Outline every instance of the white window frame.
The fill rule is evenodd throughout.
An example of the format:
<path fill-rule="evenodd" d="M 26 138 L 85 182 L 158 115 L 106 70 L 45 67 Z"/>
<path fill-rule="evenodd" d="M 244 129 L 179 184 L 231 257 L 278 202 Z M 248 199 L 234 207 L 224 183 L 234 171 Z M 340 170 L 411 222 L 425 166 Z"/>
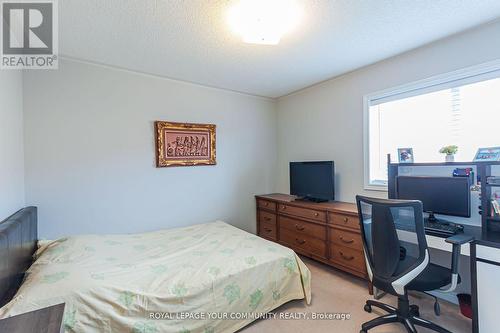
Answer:
<path fill-rule="evenodd" d="M 363 96 L 363 144 L 364 166 L 364 190 L 387 191 L 387 184 L 378 184 L 370 183 L 370 173 L 369 128 L 369 109 L 372 102 L 383 100 L 395 100 L 407 97 L 423 94 L 453 86 L 462 85 L 500 77 L 500 59 L 434 76 L 421 80 L 376 92 L 368 94 Z"/>

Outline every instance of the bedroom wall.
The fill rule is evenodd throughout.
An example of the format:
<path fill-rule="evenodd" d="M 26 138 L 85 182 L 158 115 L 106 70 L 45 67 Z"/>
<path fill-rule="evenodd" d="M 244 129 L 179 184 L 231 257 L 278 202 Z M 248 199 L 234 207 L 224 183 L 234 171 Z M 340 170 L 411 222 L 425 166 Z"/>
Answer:
<path fill-rule="evenodd" d="M 66 59 L 61 61 L 57 71 L 29 71 L 24 76 L 26 175 L 26 203 L 39 206 L 40 234 L 42 238 L 53 238 L 69 234 L 96 233 L 121 233 L 138 232 L 208 222 L 220 219 L 249 231 L 255 230 L 255 204 L 253 195 L 271 191 L 276 157 L 276 120 L 275 103 L 268 99 L 110 68 Z M 155 159 L 153 124 L 155 120 L 186 122 L 213 123 L 217 125 L 217 166 L 155 168 Z"/>
<path fill-rule="evenodd" d="M 15 70 L 2 70 L 0 76 L 0 221 L 11 215 L 25 205 L 24 178 L 23 128 L 23 121 L 22 72 Z"/>
<path fill-rule="evenodd" d="M 386 197 L 386 192 L 367 191 L 363 190 L 363 95 L 470 66 L 479 64 L 500 58 L 500 43 L 496 42 L 500 33 L 500 20 L 496 22 L 462 33 L 352 72 L 281 98 L 278 102 L 278 164 L 276 176 L 276 191 L 288 193 L 289 188 L 288 173 L 288 162 L 295 160 L 336 160 L 336 198 L 343 201 L 354 202 L 356 194 Z"/>

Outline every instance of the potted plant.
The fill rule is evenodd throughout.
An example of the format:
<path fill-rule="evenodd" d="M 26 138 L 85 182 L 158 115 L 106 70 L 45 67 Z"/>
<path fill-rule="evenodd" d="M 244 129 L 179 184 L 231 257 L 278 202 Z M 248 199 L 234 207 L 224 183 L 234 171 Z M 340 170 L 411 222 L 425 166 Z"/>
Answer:
<path fill-rule="evenodd" d="M 458 146 L 454 145 L 451 145 L 443 147 L 439 150 L 439 153 L 444 154 L 446 154 L 445 159 L 446 162 L 454 162 L 454 156 L 457 152 L 458 150 Z"/>

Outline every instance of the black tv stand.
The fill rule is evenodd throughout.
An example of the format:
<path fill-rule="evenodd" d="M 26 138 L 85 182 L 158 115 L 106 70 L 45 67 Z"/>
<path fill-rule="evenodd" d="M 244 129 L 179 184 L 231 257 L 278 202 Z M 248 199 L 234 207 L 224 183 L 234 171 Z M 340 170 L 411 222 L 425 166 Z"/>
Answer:
<path fill-rule="evenodd" d="M 317 203 L 327 202 L 330 201 L 326 199 L 322 199 L 310 197 L 305 196 L 307 197 L 300 197 L 295 200 L 302 201 L 307 201 Z"/>

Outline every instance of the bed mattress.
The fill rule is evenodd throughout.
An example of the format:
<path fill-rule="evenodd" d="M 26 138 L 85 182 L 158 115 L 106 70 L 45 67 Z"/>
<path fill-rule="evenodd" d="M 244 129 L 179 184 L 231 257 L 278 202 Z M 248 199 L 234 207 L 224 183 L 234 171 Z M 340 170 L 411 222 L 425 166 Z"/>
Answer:
<path fill-rule="evenodd" d="M 65 302 L 64 327 L 66 332 L 179 332 L 188 333 L 235 332 L 258 317 L 293 299 L 304 299 L 308 304 L 311 298 L 310 271 L 292 250 L 248 233 L 221 221 L 187 227 L 132 235 L 87 235 L 64 238 L 42 245 L 36 253 L 36 260 L 28 271 L 25 280 L 14 298 L 0 310 L 0 318 L 6 317 Z"/>

